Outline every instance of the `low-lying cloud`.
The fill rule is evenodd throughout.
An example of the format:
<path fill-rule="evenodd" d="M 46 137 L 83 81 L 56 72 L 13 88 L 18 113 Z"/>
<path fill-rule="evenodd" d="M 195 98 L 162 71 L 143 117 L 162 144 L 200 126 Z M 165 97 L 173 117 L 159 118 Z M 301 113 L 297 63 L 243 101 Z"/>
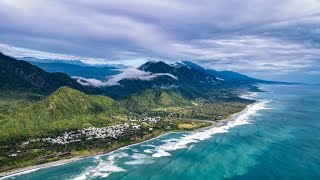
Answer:
<path fill-rule="evenodd" d="M 136 69 L 124 69 L 121 73 L 110 77 L 108 80 L 104 81 L 99 80 L 90 78 L 86 78 L 75 76 L 76 77 L 72 77 L 77 80 L 77 82 L 85 86 L 103 87 L 104 86 L 114 86 L 121 85 L 119 82 L 124 79 L 137 79 L 145 81 L 149 81 L 154 79 L 160 76 L 168 76 L 174 79 L 178 80 L 179 79 L 175 76 L 171 74 L 167 73 L 155 73 L 147 72 Z"/>
<path fill-rule="evenodd" d="M 168 76 L 174 79 L 176 79 L 178 78 L 172 75 L 173 74 L 165 73 L 155 73 L 147 72 L 136 69 L 126 69 L 121 73 L 111 77 L 107 82 L 108 84 L 108 86 L 120 85 L 119 82 L 120 81 L 124 79 L 137 79 L 147 81 L 151 80 L 159 76 Z"/>
<path fill-rule="evenodd" d="M 76 76 L 71 77 L 73 78 L 80 84 L 84 86 L 88 86 L 99 87 L 108 86 L 108 82 L 105 82 L 97 79 L 91 78 L 87 78 Z"/>

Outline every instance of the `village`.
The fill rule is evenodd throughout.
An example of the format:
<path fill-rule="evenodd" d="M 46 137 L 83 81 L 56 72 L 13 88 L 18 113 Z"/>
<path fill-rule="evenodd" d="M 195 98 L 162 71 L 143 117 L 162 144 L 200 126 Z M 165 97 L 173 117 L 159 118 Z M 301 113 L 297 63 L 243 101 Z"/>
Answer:
<path fill-rule="evenodd" d="M 40 139 L 41 141 L 46 142 L 53 144 L 60 144 L 62 145 L 81 141 L 84 139 L 88 141 L 94 139 L 105 139 L 109 138 L 114 139 L 118 139 L 126 134 L 128 134 L 132 133 L 141 129 L 141 125 L 146 126 L 147 124 L 148 128 L 149 126 L 148 131 L 152 131 L 153 130 L 152 126 L 153 126 L 159 122 L 160 122 L 161 118 L 159 117 L 143 117 L 143 118 L 136 120 L 138 119 L 127 119 L 127 122 L 120 124 L 103 127 L 99 128 L 95 127 L 91 127 L 83 129 L 76 131 L 66 132 L 61 136 L 60 136 L 53 138 L 47 137 L 49 138 L 44 138 Z"/>
<path fill-rule="evenodd" d="M 113 143 L 119 143 L 120 146 L 130 141 L 134 141 L 140 138 L 147 134 L 159 133 L 159 131 L 170 131 L 176 129 L 190 130 L 190 129 L 208 126 L 208 123 L 204 122 L 199 122 L 197 123 L 193 122 L 189 123 L 185 121 L 176 122 L 171 119 L 169 120 L 165 118 L 145 116 L 140 117 L 142 118 L 128 118 L 121 123 L 102 127 L 89 127 L 73 131 L 65 132 L 59 135 L 41 138 L 32 139 L 22 142 L 18 148 L 10 150 L 7 155 L 10 157 L 18 157 L 30 153 L 32 154 L 42 152 L 46 149 L 50 149 L 56 151 L 55 153 L 49 155 L 45 154 L 41 157 L 44 160 L 56 157 L 57 158 L 61 158 L 65 156 L 72 156 L 71 151 L 74 149 L 81 147 L 90 147 L 97 148 L 98 146 L 102 148 L 111 147 Z"/>

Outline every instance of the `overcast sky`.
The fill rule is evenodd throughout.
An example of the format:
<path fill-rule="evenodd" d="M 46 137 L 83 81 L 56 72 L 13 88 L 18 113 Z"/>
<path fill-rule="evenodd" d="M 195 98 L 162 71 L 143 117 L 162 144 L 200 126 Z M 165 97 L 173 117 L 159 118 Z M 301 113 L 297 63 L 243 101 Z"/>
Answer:
<path fill-rule="evenodd" d="M 191 60 L 207 67 L 237 71 L 257 77 L 267 79 L 275 79 L 279 78 L 296 80 L 307 79 L 311 80 L 320 79 L 320 0 L 205 0 L 163 0 L 159 1 L 143 0 L 75 0 L 0 0 L 0 51 L 13 56 L 31 56 L 41 58 L 83 59 L 93 63 L 125 63 L 133 65 L 137 65 L 147 60 L 161 59 L 166 61 Z"/>

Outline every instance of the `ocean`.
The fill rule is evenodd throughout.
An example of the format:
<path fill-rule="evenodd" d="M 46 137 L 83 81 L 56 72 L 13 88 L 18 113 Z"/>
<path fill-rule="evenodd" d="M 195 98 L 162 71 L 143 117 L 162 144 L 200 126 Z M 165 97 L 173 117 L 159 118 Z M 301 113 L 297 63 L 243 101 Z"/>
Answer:
<path fill-rule="evenodd" d="M 185 133 L 170 133 L 136 145 L 128 146 L 107 154 L 90 157 L 69 163 L 47 168 L 33 170 L 8 177 L 6 179 L 43 179 L 47 180 L 54 179 L 117 179 L 126 180 L 137 179 L 141 180 L 145 179 L 158 180 L 171 179 L 259 179 L 320 179 L 320 85 L 260 85 L 265 92 L 253 93 L 247 97 L 256 99 L 257 103 L 250 105 L 247 110 L 237 116 L 225 126 L 207 129 L 195 132 Z"/>

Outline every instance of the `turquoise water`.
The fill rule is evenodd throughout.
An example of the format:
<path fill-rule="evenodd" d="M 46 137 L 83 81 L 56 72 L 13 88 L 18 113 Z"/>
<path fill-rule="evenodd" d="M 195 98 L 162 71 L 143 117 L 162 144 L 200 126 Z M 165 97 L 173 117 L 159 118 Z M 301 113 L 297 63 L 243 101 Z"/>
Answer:
<path fill-rule="evenodd" d="M 14 179 L 119 179 L 125 180 L 130 179 L 216 179 L 320 179 L 320 86 L 296 85 L 265 85 L 261 87 L 269 92 L 260 93 L 253 97 L 260 101 L 253 105 L 244 113 L 238 116 L 226 126 L 192 133 L 171 133 L 143 143 L 118 150 L 106 155 L 91 157 L 63 165 L 42 169 L 12 177 Z"/>

